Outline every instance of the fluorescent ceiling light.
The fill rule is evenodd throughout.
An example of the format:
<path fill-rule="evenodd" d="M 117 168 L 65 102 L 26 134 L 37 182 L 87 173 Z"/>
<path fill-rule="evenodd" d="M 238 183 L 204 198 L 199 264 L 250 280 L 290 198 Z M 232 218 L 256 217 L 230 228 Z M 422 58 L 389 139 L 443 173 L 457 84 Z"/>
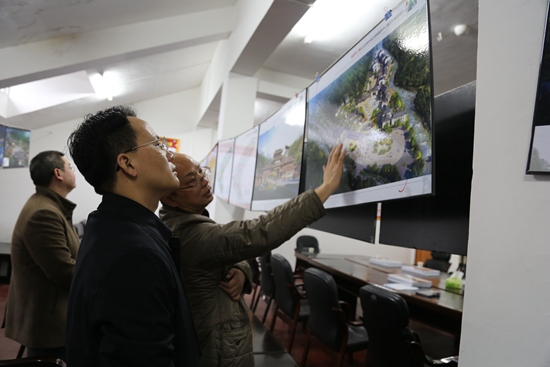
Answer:
<path fill-rule="evenodd" d="M 0 115 L 5 118 L 9 118 L 69 102 L 74 100 L 93 95 L 94 91 L 92 86 L 85 71 L 80 71 L 72 73 L 21 84 L 5 88 L 0 92 Z"/>
<path fill-rule="evenodd" d="M 117 74 L 111 71 L 107 71 L 102 74 L 98 73 L 92 74 L 90 77 L 90 81 L 98 97 L 107 99 L 110 101 L 116 96 L 120 94 L 120 86 Z"/>
<path fill-rule="evenodd" d="M 294 29 L 296 32 L 304 37 L 304 43 L 310 43 L 314 41 L 319 41 L 326 40 L 337 37 L 348 29 L 355 26 L 364 16 L 364 9 L 376 9 L 379 3 L 380 14 L 383 15 L 383 10 L 384 2 L 380 1 L 370 1 L 368 5 L 365 4 L 365 0 L 317 0 L 296 25 Z"/>

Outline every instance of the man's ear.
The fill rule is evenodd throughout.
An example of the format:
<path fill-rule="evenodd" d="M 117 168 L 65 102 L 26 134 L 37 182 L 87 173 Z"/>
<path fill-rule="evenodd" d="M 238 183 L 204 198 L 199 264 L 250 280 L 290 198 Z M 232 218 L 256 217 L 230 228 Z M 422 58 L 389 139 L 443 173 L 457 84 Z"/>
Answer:
<path fill-rule="evenodd" d="M 122 153 L 117 156 L 117 164 L 121 171 L 123 171 L 127 174 L 133 177 L 137 177 L 137 170 L 135 166 L 133 165 L 131 156 L 125 153 Z"/>
<path fill-rule="evenodd" d="M 63 181 L 63 177 L 61 173 L 62 170 L 59 168 L 55 168 L 53 172 L 53 178 L 54 178 L 59 181 Z"/>
<path fill-rule="evenodd" d="M 165 196 L 160 199 L 161 203 L 170 207 L 176 208 L 177 207 L 177 203 L 175 201 L 172 197 L 172 194 L 170 194 Z"/>

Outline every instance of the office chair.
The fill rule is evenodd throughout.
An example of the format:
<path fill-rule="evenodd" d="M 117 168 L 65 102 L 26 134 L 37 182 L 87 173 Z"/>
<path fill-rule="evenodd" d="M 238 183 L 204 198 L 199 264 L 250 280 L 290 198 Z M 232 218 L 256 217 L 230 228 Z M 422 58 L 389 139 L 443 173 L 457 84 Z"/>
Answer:
<path fill-rule="evenodd" d="M 302 235 L 297 238 L 296 243 L 296 250 L 299 252 L 304 252 L 308 253 L 309 252 L 309 248 L 313 248 L 313 253 L 317 254 L 318 253 L 320 252 L 318 240 L 314 236 L 306 235 Z"/>
<path fill-rule="evenodd" d="M 438 360 L 434 360 L 424 354 L 418 337 L 409 327 L 409 314 L 408 307 L 405 301 L 400 295 L 382 287 L 374 285 L 366 285 L 360 289 L 359 295 L 363 311 L 363 322 L 369 336 L 369 349 L 367 355 L 367 366 L 372 367 L 422 367 L 439 365 L 457 366 L 458 357 L 451 357 Z"/>
<path fill-rule="evenodd" d="M 82 240 L 84 233 L 87 221 L 86 219 L 85 219 L 81 221 L 73 224 L 74 227 L 80 240 Z"/>
<path fill-rule="evenodd" d="M 271 264 L 271 251 L 260 257 L 260 273 L 259 277 L 260 284 L 260 288 L 255 301 L 252 311 L 255 312 L 257 308 L 260 298 L 264 299 L 267 305 L 264 314 L 262 318 L 262 323 L 265 323 L 270 306 L 272 302 L 275 291 L 275 284 L 273 278 Z"/>
<path fill-rule="evenodd" d="M 66 367 L 66 363 L 62 360 L 57 358 L 49 357 L 29 357 L 27 358 L 22 358 L 7 360 L 0 360 L 0 366 L 31 367 Z"/>
<path fill-rule="evenodd" d="M 251 270 L 252 278 L 252 285 L 251 300 L 249 308 L 252 310 L 254 305 L 256 296 L 259 294 L 258 289 L 260 285 L 260 269 L 259 267 L 257 258 L 251 258 L 253 259 L 248 259 L 247 262 L 249 265 Z"/>
<path fill-rule="evenodd" d="M 302 367 L 306 365 L 310 345 L 312 339 L 316 339 L 332 354 L 337 354 L 337 359 L 336 366 L 342 366 L 345 354 L 349 352 L 350 364 L 352 363 L 353 359 L 352 353 L 361 350 L 367 349 L 369 342 L 366 330 L 360 322 L 350 322 L 350 315 L 344 311 L 338 298 L 338 291 L 333 277 L 327 273 L 317 268 L 309 268 L 304 273 L 304 283 L 306 292 L 310 307 L 310 313 L 308 325 L 308 339 L 301 362 Z"/>
<path fill-rule="evenodd" d="M 306 254 L 310 253 L 310 249 L 313 249 L 311 253 L 316 254 L 320 252 L 318 240 L 314 236 L 306 235 L 302 235 L 297 238 L 296 243 L 296 251 L 300 253 L 304 253 Z M 298 266 L 298 258 L 296 261 L 294 273 L 297 274 L 302 274 L 305 269 Z"/>
<path fill-rule="evenodd" d="M 309 305 L 305 295 L 298 290 L 294 281 L 294 275 L 288 260 L 279 254 L 274 254 L 271 259 L 271 265 L 273 273 L 273 277 L 275 282 L 275 311 L 269 332 L 273 332 L 276 321 L 278 317 L 291 326 L 291 335 L 287 351 L 291 353 L 297 325 L 300 322 L 307 322 L 309 315 Z"/>
<path fill-rule="evenodd" d="M 447 272 L 450 266 L 449 260 L 451 255 L 447 253 L 436 251 L 431 251 L 432 258 L 425 261 L 424 267 L 439 270 L 443 272 Z"/>

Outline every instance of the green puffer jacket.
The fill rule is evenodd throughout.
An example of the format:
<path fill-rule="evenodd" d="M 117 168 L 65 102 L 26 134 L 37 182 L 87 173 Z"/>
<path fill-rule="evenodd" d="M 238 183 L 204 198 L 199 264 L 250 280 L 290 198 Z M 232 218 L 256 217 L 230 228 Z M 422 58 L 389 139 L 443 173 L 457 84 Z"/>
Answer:
<path fill-rule="evenodd" d="M 322 202 L 314 191 L 310 190 L 257 218 L 252 220 L 236 221 L 221 225 L 210 219 L 205 210 L 205 215 L 190 214 L 164 205 L 160 211 L 160 217 L 181 240 L 181 267 L 185 291 L 193 316 L 194 324 L 202 355 L 201 362 L 202 367 L 219 366 L 234 366 L 245 367 L 254 365 L 249 310 L 242 297 L 238 302 L 234 302 L 218 286 L 232 266 L 241 261 L 259 256 L 279 246 L 307 225 L 324 216 L 325 212 Z"/>

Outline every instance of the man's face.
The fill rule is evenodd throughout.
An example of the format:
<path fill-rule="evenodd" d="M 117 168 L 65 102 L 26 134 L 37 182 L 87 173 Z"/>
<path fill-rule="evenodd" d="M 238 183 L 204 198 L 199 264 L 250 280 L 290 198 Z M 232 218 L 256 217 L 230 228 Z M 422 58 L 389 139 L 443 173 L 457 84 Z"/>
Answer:
<path fill-rule="evenodd" d="M 179 209 L 192 213 L 201 214 L 207 206 L 213 199 L 210 182 L 203 176 L 203 172 L 199 164 L 191 158 L 183 154 L 176 154 L 173 161 L 176 166 L 177 175 L 180 181 L 179 187 L 169 196 Z"/>
<path fill-rule="evenodd" d="M 60 173 L 63 178 L 63 184 L 66 186 L 69 191 L 73 190 L 76 186 L 76 181 L 75 174 L 69 161 L 64 157 L 65 156 L 61 157 L 64 162 L 64 166 L 63 170 L 60 171 Z"/>
<path fill-rule="evenodd" d="M 135 154 L 137 159 L 132 162 L 138 168 L 140 184 L 147 190 L 151 190 L 151 195 L 158 195 L 159 198 L 171 192 L 179 186 L 179 181 L 176 174 L 174 165 L 170 162 L 172 159 L 172 154 L 162 149 L 159 142 L 148 144 L 146 143 L 153 142 L 159 138 L 147 122 L 135 117 L 127 117 L 136 133 L 136 145 L 139 146 L 143 144 L 147 144 L 131 152 L 131 154 Z"/>

